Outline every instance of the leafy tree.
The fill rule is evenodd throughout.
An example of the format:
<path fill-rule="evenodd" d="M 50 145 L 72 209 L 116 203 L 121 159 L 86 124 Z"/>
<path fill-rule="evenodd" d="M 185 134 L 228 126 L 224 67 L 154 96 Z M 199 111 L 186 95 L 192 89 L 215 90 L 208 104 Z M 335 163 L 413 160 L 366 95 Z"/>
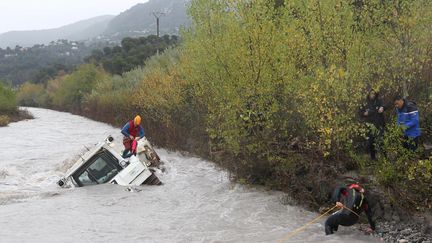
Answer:
<path fill-rule="evenodd" d="M 15 112 L 17 109 L 16 95 L 14 91 L 9 87 L 7 85 L 0 81 L 0 114 L 9 114 Z"/>
<path fill-rule="evenodd" d="M 99 80 L 103 80 L 109 78 L 104 71 L 91 64 L 86 64 L 78 67 L 76 71 L 70 74 L 65 76 L 62 80 L 61 85 L 55 93 L 54 93 L 52 98 L 54 107 L 57 107 L 68 110 L 80 110 L 82 104 L 93 89 L 95 84 Z"/>
<path fill-rule="evenodd" d="M 151 35 L 146 37 L 132 38 L 128 37 L 123 39 L 120 46 L 106 47 L 102 50 L 94 50 L 91 56 L 87 57 L 86 61 L 102 65 L 104 69 L 111 73 L 120 75 L 133 69 L 134 68 L 144 65 L 146 60 L 157 53 L 162 52 L 169 47 L 176 45 L 179 41 L 177 36 L 172 36 L 166 35 L 160 38 L 156 36 Z"/>
<path fill-rule="evenodd" d="M 84 57 L 89 55 L 92 49 L 96 48 L 98 45 L 92 45 L 88 46 L 83 43 L 71 42 L 64 40 L 60 40 L 47 45 L 35 45 L 32 47 L 24 48 L 20 46 L 17 46 L 13 49 L 9 48 L 3 49 L 0 48 L 0 78 L 9 81 L 15 86 L 22 84 L 27 81 L 30 81 L 36 83 L 43 83 L 59 74 L 59 73 L 71 71 L 75 65 L 83 63 Z"/>
<path fill-rule="evenodd" d="M 37 107 L 39 106 L 46 105 L 47 103 L 46 98 L 47 100 L 47 95 L 44 89 L 44 88 L 43 84 L 35 84 L 28 82 L 27 82 L 20 86 L 20 87 L 17 94 L 17 101 L 20 105 Z"/>

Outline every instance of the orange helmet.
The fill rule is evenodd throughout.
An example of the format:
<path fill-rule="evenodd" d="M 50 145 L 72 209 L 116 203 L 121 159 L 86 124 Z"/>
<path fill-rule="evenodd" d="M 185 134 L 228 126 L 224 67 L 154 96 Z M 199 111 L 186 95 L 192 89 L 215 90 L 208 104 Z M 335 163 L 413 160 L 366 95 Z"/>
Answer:
<path fill-rule="evenodd" d="M 141 121 L 141 118 L 138 114 L 134 119 L 134 125 L 136 126 L 140 125 Z"/>

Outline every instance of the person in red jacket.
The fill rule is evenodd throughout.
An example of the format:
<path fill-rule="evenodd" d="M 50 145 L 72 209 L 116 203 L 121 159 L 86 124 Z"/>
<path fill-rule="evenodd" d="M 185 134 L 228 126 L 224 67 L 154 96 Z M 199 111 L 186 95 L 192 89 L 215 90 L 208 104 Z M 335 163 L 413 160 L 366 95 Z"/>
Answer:
<path fill-rule="evenodd" d="M 136 149 L 137 141 L 143 138 L 145 134 L 144 135 L 144 130 L 142 126 L 140 125 L 141 123 L 141 118 L 138 114 L 133 120 L 127 122 L 122 129 L 121 132 L 125 137 L 124 136 L 123 142 L 125 149 L 122 156 L 125 158 L 127 158 L 133 155 L 136 155 Z"/>
<path fill-rule="evenodd" d="M 339 225 L 346 226 L 351 226 L 358 222 L 360 213 L 365 211 L 370 226 L 367 230 L 368 233 L 372 233 L 375 229 L 375 223 L 372 219 L 372 212 L 367 200 L 364 195 L 364 189 L 357 184 L 352 184 L 348 186 L 343 186 L 336 188 L 334 192 L 332 197 L 332 201 L 337 203 L 335 204 L 342 209 L 331 215 L 326 221 L 325 224 L 325 231 L 326 235 L 332 234 L 337 231 Z"/>

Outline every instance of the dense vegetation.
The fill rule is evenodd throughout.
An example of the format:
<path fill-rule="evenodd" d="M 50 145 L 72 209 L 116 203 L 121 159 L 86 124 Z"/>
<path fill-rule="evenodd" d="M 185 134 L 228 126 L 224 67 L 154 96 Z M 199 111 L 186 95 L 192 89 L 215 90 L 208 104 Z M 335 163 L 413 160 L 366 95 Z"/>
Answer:
<path fill-rule="evenodd" d="M 116 93 L 115 89 L 121 91 L 127 87 L 129 92 L 132 92 L 132 88 L 143 78 L 141 76 L 133 77 L 137 71 L 127 72 L 130 70 L 142 66 L 149 57 L 163 51 L 171 46 L 175 46 L 179 41 L 177 36 L 166 36 L 160 37 L 152 36 L 136 38 L 123 38 L 121 46 L 107 47 L 93 50 L 92 55 L 86 58 L 88 64 L 79 65 L 73 69 L 73 72 L 68 73 L 64 71 L 52 73 L 55 78 L 45 79 L 36 79 L 32 82 L 27 82 L 20 86 L 17 98 L 20 104 L 26 106 L 42 106 L 51 108 L 81 112 L 88 109 L 82 107 L 81 103 L 92 104 L 88 99 L 94 100 L 94 96 L 108 95 L 109 99 L 105 97 L 104 102 L 111 100 L 110 103 L 114 108 L 116 102 L 126 105 L 128 103 L 121 103 L 122 95 L 129 95 L 126 92 Z M 45 69 L 38 74 L 48 74 L 49 69 Z M 117 76 L 111 77 L 110 74 L 122 74 L 123 77 Z M 133 85 L 129 83 L 133 81 Z"/>
<path fill-rule="evenodd" d="M 0 127 L 2 126 L 6 126 L 10 121 L 10 116 L 17 111 L 17 107 L 16 96 L 15 92 L 9 87 L 2 82 L 0 80 Z"/>
<path fill-rule="evenodd" d="M 149 35 L 151 36 L 136 38 L 132 38 L 128 37 L 123 39 L 120 46 L 111 47 L 106 47 L 102 50 L 98 49 L 92 51 L 92 56 L 85 58 L 89 62 L 93 62 L 97 64 L 102 65 L 104 69 L 111 73 L 120 75 L 144 64 L 144 61 L 151 56 L 155 55 L 156 53 L 161 52 L 171 46 L 178 44 L 179 40 L 177 36 L 173 36 L 165 35 L 161 37 L 158 37 L 154 35 Z"/>
<path fill-rule="evenodd" d="M 320 196 L 321 179 L 369 164 L 358 155 L 358 145 L 365 133 L 364 125 L 356 116 L 360 104 L 364 101 L 368 88 L 380 90 L 390 107 L 394 94 L 401 93 L 416 101 L 420 108 L 425 142 L 431 135 L 430 127 L 432 88 L 431 33 L 432 3 L 428 1 L 343 1 L 339 0 L 323 1 L 312 0 L 304 1 L 221 1 L 195 0 L 189 10 L 193 18 L 193 29 L 184 35 L 185 75 L 194 88 L 195 99 L 205 116 L 206 130 L 210 137 L 212 151 L 223 151 L 224 156 L 220 160 L 229 157 L 235 158 L 234 162 L 227 163 L 238 176 L 262 183 L 275 178 L 290 186 L 291 190 L 308 191 L 316 198 Z M 432 181 L 431 159 L 421 165 L 414 156 L 404 156 L 406 152 L 394 141 L 385 148 L 397 152 L 395 156 L 382 156 L 379 162 L 373 165 L 370 174 L 375 173 L 379 181 L 395 189 L 395 193 L 413 191 L 413 202 L 430 204 L 432 192 L 416 190 L 418 183 L 431 186 Z M 304 187 L 297 188 L 295 183 L 300 177 Z M 418 171 L 414 176 L 407 176 L 408 171 Z M 391 120 L 392 112 L 387 112 Z"/>
<path fill-rule="evenodd" d="M 46 45 L 37 45 L 27 48 L 17 46 L 13 49 L 9 48 L 3 49 L 0 48 L 0 79 L 7 81 L 16 86 L 28 81 L 36 83 L 42 83 L 57 76 L 59 73 L 71 71 L 75 65 L 82 63 L 84 58 L 89 55 L 94 48 L 98 47 L 98 45 L 87 46 L 84 43 L 72 42 L 65 40 L 60 40 Z"/>
<path fill-rule="evenodd" d="M 112 76 L 98 66 L 90 64 L 79 67 L 75 73 L 50 80 L 46 86 L 47 92 L 35 97 L 47 96 L 52 106 L 76 111 L 94 118 L 120 125 L 136 113 L 141 113 L 149 138 L 161 145 L 184 149 L 208 155 L 229 169 L 233 177 L 246 182 L 264 184 L 290 191 L 293 195 L 314 203 L 326 201 L 327 193 L 322 186 L 332 182 L 333 178 L 349 170 L 358 170 L 377 185 L 387 187 L 392 196 L 404 195 L 407 200 L 394 200 L 394 202 L 414 206 L 432 207 L 432 159 L 422 155 L 423 151 L 413 154 L 401 147 L 401 130 L 394 125 L 394 114 L 391 108 L 386 113 L 388 124 L 383 149 L 388 152 L 375 161 L 366 160 L 362 146 L 366 132 L 365 124 L 357 117 L 358 110 L 370 88 L 380 90 L 387 104 L 391 107 L 394 94 L 401 93 L 416 101 L 420 111 L 424 142 L 430 141 L 432 134 L 432 59 L 432 2 L 424 0 L 372 1 L 317 0 L 269 1 L 193 0 L 189 9 L 193 20 L 192 28 L 182 34 L 183 43 L 178 48 L 169 50 L 146 61 L 144 67 L 134 69 L 119 76 Z M 34 89 L 33 95 L 44 89 Z"/>

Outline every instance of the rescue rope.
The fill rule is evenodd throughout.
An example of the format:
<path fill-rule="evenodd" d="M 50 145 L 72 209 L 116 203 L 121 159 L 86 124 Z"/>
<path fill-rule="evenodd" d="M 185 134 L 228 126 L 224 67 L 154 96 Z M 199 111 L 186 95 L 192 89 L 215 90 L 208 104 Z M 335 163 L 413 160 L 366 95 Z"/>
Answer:
<path fill-rule="evenodd" d="M 338 207 L 337 205 L 333 206 L 333 207 L 322 214 L 314 219 L 310 221 L 301 227 L 298 228 L 294 230 L 283 238 L 277 241 L 278 243 L 282 243 L 282 242 L 287 240 L 297 234 L 304 230 L 305 228 L 319 220 L 319 219 L 323 217 L 329 213 L 333 210 Z"/>
<path fill-rule="evenodd" d="M 301 227 L 298 228 L 294 230 L 283 238 L 277 241 L 279 243 L 281 243 L 287 240 L 297 234 L 304 230 L 304 229 L 318 220 L 328 214 L 336 208 L 340 207 L 337 205 L 334 206 L 319 216 L 312 220 L 307 223 Z M 357 216 L 360 217 L 356 212 L 350 209 L 345 206 L 343 206 L 343 208 L 348 210 L 353 213 Z"/>
<path fill-rule="evenodd" d="M 343 208 L 348 210 L 349 211 L 353 213 L 358 217 L 360 218 L 359 214 L 349 208 L 348 208 L 345 206 L 343 206 Z"/>

